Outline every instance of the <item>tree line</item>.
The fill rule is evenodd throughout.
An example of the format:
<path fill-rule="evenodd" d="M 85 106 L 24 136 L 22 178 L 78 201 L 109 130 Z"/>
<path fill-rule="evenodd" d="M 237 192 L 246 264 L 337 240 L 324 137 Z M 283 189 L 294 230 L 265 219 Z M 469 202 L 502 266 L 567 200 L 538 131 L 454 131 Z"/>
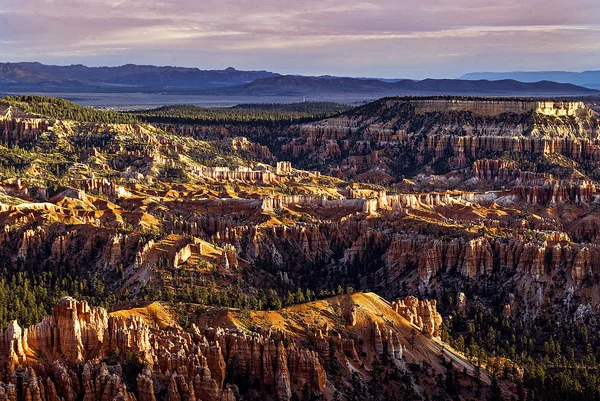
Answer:
<path fill-rule="evenodd" d="M 306 102 L 304 103 L 280 104 L 242 104 L 228 108 L 208 108 L 191 105 L 175 105 L 165 106 L 150 110 L 138 111 L 131 112 L 143 121 L 154 123 L 198 125 L 233 124 L 269 125 L 278 124 L 294 124 L 316 120 L 338 114 L 349 109 L 347 106 L 331 102 Z"/>
<path fill-rule="evenodd" d="M 16 107 L 26 112 L 50 119 L 67 120 L 89 123 L 116 124 L 131 124 L 140 122 L 133 114 L 97 109 L 90 107 L 84 107 L 64 99 L 44 96 L 32 95 L 22 95 L 20 96 L 7 96 L 0 99 L 0 103 L 2 103 Z"/>

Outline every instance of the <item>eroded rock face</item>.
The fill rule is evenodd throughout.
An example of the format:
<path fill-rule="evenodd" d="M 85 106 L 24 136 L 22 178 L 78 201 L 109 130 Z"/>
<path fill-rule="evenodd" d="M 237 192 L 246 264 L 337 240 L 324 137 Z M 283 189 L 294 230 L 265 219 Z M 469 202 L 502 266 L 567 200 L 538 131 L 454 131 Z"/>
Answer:
<path fill-rule="evenodd" d="M 13 107 L 9 107 L 0 111 L 0 139 L 4 145 L 10 146 L 21 143 L 33 141 L 53 123 L 47 120 L 33 117 Z"/>
<path fill-rule="evenodd" d="M 593 262 L 600 249 L 595 245 L 572 245 L 567 243 L 555 242 L 557 238 L 549 238 L 545 241 L 531 242 L 516 240 L 497 240 L 481 237 L 467 242 L 454 240 L 448 242 L 436 240 L 432 238 L 396 235 L 386 253 L 389 266 L 404 266 L 415 262 L 419 267 L 419 273 L 422 279 L 426 281 L 438 271 L 449 271 L 456 270 L 466 277 L 471 278 L 489 275 L 496 271 L 514 272 L 531 275 L 538 278 L 548 271 L 555 272 L 565 267 L 572 279 L 579 282 L 600 267 Z"/>
<path fill-rule="evenodd" d="M 53 128 L 44 137 L 58 131 L 71 149 L 83 147 L 65 182 L 70 186 L 43 203 L 30 200 L 34 185 L 18 179 L 3 183 L 0 193 L 21 197 L 28 203 L 0 205 L 0 254 L 13 262 L 54 269 L 63 266 L 79 267 L 81 259 L 87 261 L 81 278 L 107 277 L 109 291 L 128 291 L 135 295 L 161 278 L 165 266 L 185 273 L 212 269 L 233 279 L 247 272 L 284 291 L 314 284 L 310 278 L 315 266 L 323 267 L 318 282 L 322 288 L 335 288 L 339 277 L 348 277 L 343 286 L 375 289 L 392 298 L 408 294 L 403 286 L 427 292 L 440 288 L 443 275 L 456 274 L 468 281 L 498 274 L 512 276 L 518 284 L 530 279 L 545 281 L 562 271 L 575 288 L 598 272 L 597 258 L 600 220 L 593 210 L 598 197 L 595 182 L 577 174 L 555 177 L 552 170 L 542 171 L 544 158 L 558 155 L 593 164 L 598 151 L 598 122 L 579 102 L 481 101 L 453 99 L 386 99 L 343 116 L 289 128 L 163 126 L 175 136 L 143 125 L 77 124 L 73 122 L 49 121 Z M 239 161 L 246 152 L 264 161 L 273 156 L 253 138 L 258 138 L 280 157 L 279 146 L 291 161 L 202 164 L 193 156 L 213 143 L 235 151 Z M 351 177 L 377 182 L 386 174 L 396 184 L 386 190 L 362 182 L 343 183 L 295 168 L 303 162 L 339 177 Z M 163 169 L 181 170 L 195 185 L 164 182 Z M 4 110 L 2 120 L 37 122 L 36 118 Z M 506 157 L 505 152 L 523 154 L 523 158 Z M 150 187 L 153 177 L 165 184 Z M 453 171 L 443 175 L 445 162 Z M 85 131 L 85 144 L 79 140 Z"/>
<path fill-rule="evenodd" d="M 232 146 L 235 151 L 242 153 L 248 153 L 257 158 L 266 162 L 273 162 L 277 160 L 272 154 L 270 150 L 267 146 L 261 145 L 250 141 L 244 137 L 239 137 L 232 140 Z M 278 174 L 284 171 L 278 169 L 277 172 Z M 291 169 L 287 172 L 291 171 Z"/>
<path fill-rule="evenodd" d="M 303 125 L 296 131 L 290 132 L 288 141 L 281 146 L 281 152 L 312 166 L 322 165 L 322 161 L 338 162 L 339 168 L 328 171 L 333 175 L 356 178 L 377 178 L 384 181 L 396 181 L 401 177 L 393 176 L 398 167 L 398 158 L 403 157 L 407 164 L 400 166 L 410 170 L 410 163 L 421 165 L 446 159 L 449 165 L 459 168 L 467 167 L 483 155 L 495 152 L 514 152 L 528 154 L 560 154 L 580 161 L 600 161 L 600 147 L 596 136 L 599 127 L 592 111 L 581 102 L 545 102 L 510 100 L 496 101 L 461 99 L 385 99 L 347 116 L 337 117 Z M 511 163 L 484 163 L 474 165 L 474 175 L 481 179 L 504 181 L 516 178 L 522 173 Z"/>
<path fill-rule="evenodd" d="M 290 400 L 293 388 L 300 389 L 305 387 L 317 393 L 323 392 L 326 381 L 326 374 L 317 353 L 297 346 L 294 342 L 285 345 L 281 340 L 275 340 L 256 333 L 248 335 L 235 331 L 208 328 L 203 332 L 193 325 L 187 332 L 178 327 L 171 327 L 165 330 L 150 327 L 138 317 L 109 316 L 103 308 L 89 307 L 86 302 L 79 302 L 71 298 L 63 298 L 55 308 L 52 316 L 48 316 L 38 325 L 23 330 L 15 321 L 0 336 L 0 357 L 3 362 L 3 375 L 10 375 L 19 367 L 27 367 L 27 371 L 18 373 L 24 377 L 23 388 L 15 388 L 8 384 L 0 384 L 0 395 L 10 400 L 15 391 L 23 400 L 41 394 L 73 401 L 82 398 L 86 400 L 128 400 L 135 396 L 139 400 L 158 400 L 160 389 L 166 389 L 166 400 L 234 400 L 237 390 L 223 383 L 227 376 L 233 380 L 249 376 L 263 384 L 265 394 L 271 393 L 280 399 Z M 120 355 L 135 355 L 143 369 L 130 378 L 137 382 L 137 393 L 133 394 L 124 381 L 131 368 L 131 360 L 124 359 L 124 364 L 108 365 L 97 361 L 110 359 Z"/>
<path fill-rule="evenodd" d="M 392 308 L 399 314 L 411 323 L 418 327 L 423 333 L 436 337 L 440 336 L 441 332 L 442 316 L 437 312 L 435 300 L 419 300 L 412 296 L 404 298 L 392 303 Z"/>
<path fill-rule="evenodd" d="M 483 116 L 496 116 L 504 113 L 521 114 L 525 114 L 533 112 L 544 115 L 557 117 L 564 116 L 588 116 L 590 111 L 583 102 L 542 101 L 518 100 L 490 100 L 450 99 L 418 99 L 410 102 L 414 105 L 416 114 L 421 114 L 434 112 L 462 111 Z"/>

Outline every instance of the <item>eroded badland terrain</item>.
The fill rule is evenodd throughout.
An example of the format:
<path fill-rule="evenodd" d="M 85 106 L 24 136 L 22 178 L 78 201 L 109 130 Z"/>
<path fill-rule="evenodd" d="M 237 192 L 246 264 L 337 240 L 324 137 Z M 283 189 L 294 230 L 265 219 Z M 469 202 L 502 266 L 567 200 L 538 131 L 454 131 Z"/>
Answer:
<path fill-rule="evenodd" d="M 0 102 L 0 255 L 2 274 L 0 285 L 0 400 L 70 401 L 83 400 L 289 400 L 598 399 L 600 232 L 600 122 L 590 102 L 435 97 L 431 98 L 386 98 L 327 118 L 293 124 L 178 124 L 171 121 L 147 123 L 128 115 L 96 111 L 86 117 L 74 112 L 71 118 L 48 118 L 53 103 L 45 97 Z"/>

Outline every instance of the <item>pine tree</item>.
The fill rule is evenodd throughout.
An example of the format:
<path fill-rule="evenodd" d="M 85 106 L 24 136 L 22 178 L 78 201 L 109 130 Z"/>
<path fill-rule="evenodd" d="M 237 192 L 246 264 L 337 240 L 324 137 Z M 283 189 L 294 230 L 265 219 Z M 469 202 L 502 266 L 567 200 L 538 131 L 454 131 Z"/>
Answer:
<path fill-rule="evenodd" d="M 305 297 L 303 291 L 299 288 L 297 288 L 295 295 L 295 301 L 298 303 L 304 303 L 305 301 Z"/>

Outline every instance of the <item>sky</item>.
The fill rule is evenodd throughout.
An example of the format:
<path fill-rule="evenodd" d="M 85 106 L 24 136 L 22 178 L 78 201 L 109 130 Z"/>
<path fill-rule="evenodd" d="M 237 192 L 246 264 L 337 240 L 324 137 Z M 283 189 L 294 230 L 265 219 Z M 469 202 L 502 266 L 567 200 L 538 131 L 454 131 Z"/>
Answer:
<path fill-rule="evenodd" d="M 375 1 L 333 0 L 32 0 L 0 0 L 0 62 L 34 61 L 62 65 L 77 64 L 114 66 L 128 63 L 196 67 L 203 69 L 222 69 L 230 66 L 243 70 L 261 69 L 290 74 L 356 76 L 398 78 L 455 78 L 472 71 L 557 70 L 579 71 L 600 68 L 600 0 L 379 0 Z"/>

